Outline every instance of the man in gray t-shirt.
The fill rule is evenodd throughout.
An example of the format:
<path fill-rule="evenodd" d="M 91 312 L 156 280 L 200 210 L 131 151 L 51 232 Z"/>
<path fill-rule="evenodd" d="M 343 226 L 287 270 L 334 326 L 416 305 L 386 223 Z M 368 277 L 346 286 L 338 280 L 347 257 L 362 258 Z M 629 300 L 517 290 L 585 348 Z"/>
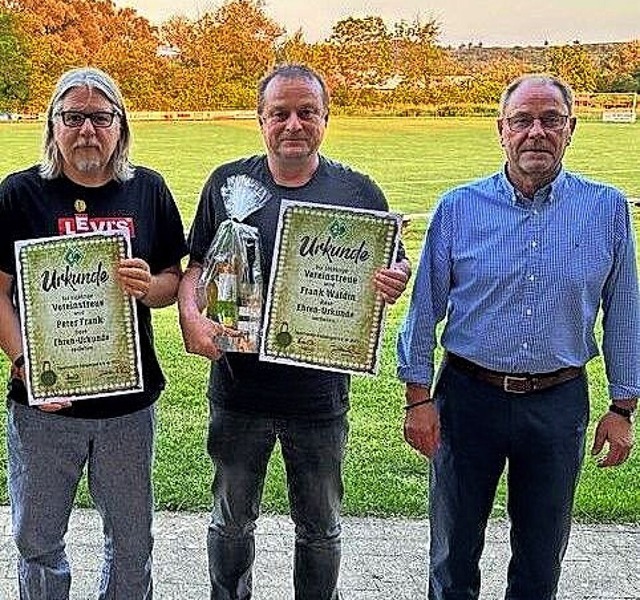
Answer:
<path fill-rule="evenodd" d="M 348 376 L 341 373 L 259 362 L 256 355 L 233 353 L 223 355 L 214 340 L 222 326 L 201 315 L 196 300 L 196 289 L 206 251 L 221 221 L 227 218 L 220 191 L 231 176 L 245 175 L 267 191 L 271 199 L 244 222 L 258 228 L 263 246 L 263 273 L 270 271 L 281 199 L 327 203 L 366 209 L 388 210 L 387 203 L 380 189 L 367 177 L 318 154 L 328 118 L 328 92 L 322 79 L 313 71 L 301 65 L 278 66 L 259 85 L 258 119 L 268 153 L 240 160 L 216 168 L 205 185 L 190 235 L 191 258 L 179 292 L 180 317 L 186 350 L 214 360 L 209 387 L 210 413 L 208 448 L 215 467 L 212 516 L 208 537 L 209 563 L 213 600 L 251 597 L 253 560 L 255 552 L 253 533 L 258 513 L 267 464 L 276 441 L 280 440 L 286 470 L 292 517 L 297 527 L 293 578 L 297 599 L 330 600 L 339 598 L 337 584 L 340 560 L 340 508 L 343 491 L 341 471 L 347 435 Z M 384 301 L 392 304 L 405 289 L 411 269 L 402 251 L 399 262 L 376 273 L 374 284 Z"/>

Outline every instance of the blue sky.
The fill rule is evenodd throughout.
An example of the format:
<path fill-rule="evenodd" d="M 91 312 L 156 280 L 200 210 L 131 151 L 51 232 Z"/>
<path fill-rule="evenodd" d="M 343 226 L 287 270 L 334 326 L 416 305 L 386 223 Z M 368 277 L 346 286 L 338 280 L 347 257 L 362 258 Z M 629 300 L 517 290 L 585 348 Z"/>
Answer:
<path fill-rule="evenodd" d="M 329 36 L 333 23 L 348 16 L 381 15 L 389 24 L 402 19 L 411 20 L 417 15 L 426 18 L 435 18 L 441 25 L 440 41 L 444 44 L 457 45 L 470 42 L 486 45 L 541 45 L 546 39 L 553 45 L 570 43 L 577 39 L 583 42 L 627 41 L 640 38 L 640 0 L 370 0 L 323 0 L 316 2 L 293 0 L 266 0 L 265 11 L 286 28 L 290 33 L 301 27 L 309 41 L 315 41 Z M 193 18 L 222 4 L 211 0 L 116 0 L 116 5 L 135 7 L 140 14 L 157 23 L 174 14 L 182 14 Z"/>

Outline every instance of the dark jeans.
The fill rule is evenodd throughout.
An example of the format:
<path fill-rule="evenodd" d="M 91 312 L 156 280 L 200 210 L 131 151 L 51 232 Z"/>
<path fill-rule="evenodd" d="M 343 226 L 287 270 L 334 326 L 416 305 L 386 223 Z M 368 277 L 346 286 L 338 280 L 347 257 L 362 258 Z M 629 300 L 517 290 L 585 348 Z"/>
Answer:
<path fill-rule="evenodd" d="M 212 517 L 208 534 L 208 551 L 212 600 L 248 600 L 252 595 L 252 570 L 255 554 L 254 534 L 268 461 L 276 442 L 280 440 L 286 471 L 291 514 L 295 525 L 294 583 L 296 600 L 335 600 L 339 598 L 337 586 L 341 554 L 341 539 L 340 510 L 343 493 L 342 468 L 348 429 L 346 415 L 325 420 L 273 419 L 235 413 L 212 406 L 209 430 L 208 449 L 215 467 Z"/>
<path fill-rule="evenodd" d="M 430 483 L 430 510 L 431 530 L 429 600 L 477 600 L 480 589 L 479 560 L 483 549 L 486 524 L 491 511 L 498 481 L 507 463 L 508 511 L 511 523 L 511 559 L 508 572 L 507 600 L 554 600 L 570 530 L 572 508 L 577 479 L 584 454 L 585 431 L 588 421 L 588 394 L 586 377 L 582 376 L 544 391 L 525 394 L 508 393 L 445 365 L 435 393 L 441 421 L 441 445 L 431 464 Z"/>

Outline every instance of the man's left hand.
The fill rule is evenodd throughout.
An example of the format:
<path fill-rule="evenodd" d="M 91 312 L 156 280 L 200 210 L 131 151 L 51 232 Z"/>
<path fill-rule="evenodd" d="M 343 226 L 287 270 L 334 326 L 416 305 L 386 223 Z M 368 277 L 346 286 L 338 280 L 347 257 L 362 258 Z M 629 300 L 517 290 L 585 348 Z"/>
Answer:
<path fill-rule="evenodd" d="M 45 404 L 41 404 L 36 407 L 43 412 L 52 413 L 67 408 L 71 408 L 72 404 L 69 400 L 63 399 L 53 398 Z"/>
<path fill-rule="evenodd" d="M 376 289 L 386 303 L 393 305 L 405 290 L 410 276 L 410 269 L 407 261 L 403 261 L 395 264 L 390 268 L 379 269 L 374 276 L 374 281 Z"/>
<path fill-rule="evenodd" d="M 634 443 L 634 436 L 632 424 L 622 416 L 609 412 L 600 419 L 596 429 L 593 446 L 590 453 L 594 456 L 598 455 L 603 449 L 605 442 L 608 442 L 608 452 L 598 460 L 598 467 L 609 467 L 619 465 L 626 461 L 630 453 Z"/>

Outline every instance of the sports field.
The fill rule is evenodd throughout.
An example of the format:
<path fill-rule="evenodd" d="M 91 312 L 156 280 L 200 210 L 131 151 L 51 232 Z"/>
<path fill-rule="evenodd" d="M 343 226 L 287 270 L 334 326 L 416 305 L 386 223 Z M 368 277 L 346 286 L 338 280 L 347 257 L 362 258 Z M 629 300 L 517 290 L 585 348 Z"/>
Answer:
<path fill-rule="evenodd" d="M 443 190 L 498 169 L 503 159 L 492 119 L 388 119 L 331 118 L 323 152 L 370 174 L 383 188 L 393 210 L 411 214 L 427 214 Z M 353 379 L 350 443 L 345 471 L 346 488 L 345 513 L 361 515 L 424 515 L 426 508 L 427 463 L 404 444 L 401 429 L 403 410 L 402 388 L 395 380 L 394 345 L 397 329 L 406 308 L 406 298 L 388 313 L 382 368 L 379 377 Z M 206 360 L 184 354 L 174 307 L 155 312 L 156 342 L 169 384 L 160 402 L 155 478 L 157 507 L 173 509 L 204 509 L 209 506 L 210 464 L 204 449 L 207 415 L 204 393 L 207 368 Z M 262 151 L 261 139 L 254 121 L 207 123 L 134 123 L 133 160 L 161 171 L 173 191 L 187 228 L 193 217 L 200 188 L 211 168 L 229 159 Z M 640 125 L 589 123 L 579 124 L 564 164 L 571 169 L 618 186 L 631 197 L 640 198 Z M 603 471 L 587 456 L 578 492 L 576 514 L 581 520 L 640 522 L 640 448 L 622 468 Z M 41 124 L 0 124 L 0 177 L 38 161 Z M 280 460 L 273 461 L 265 490 L 264 510 L 282 512 L 287 510 L 283 471 Z M 593 410 L 589 444 L 592 438 L 593 424 L 608 404 L 601 360 L 593 360 L 589 368 Z M 413 218 L 404 240 L 413 261 L 417 258 L 426 218 Z M 6 502 L 4 443 L 0 449 L 0 502 Z M 501 491 L 496 514 L 502 514 L 505 501 Z M 636 231 L 640 231 L 640 210 L 635 210 Z M 80 503 L 87 503 L 87 493 L 83 487 Z"/>

